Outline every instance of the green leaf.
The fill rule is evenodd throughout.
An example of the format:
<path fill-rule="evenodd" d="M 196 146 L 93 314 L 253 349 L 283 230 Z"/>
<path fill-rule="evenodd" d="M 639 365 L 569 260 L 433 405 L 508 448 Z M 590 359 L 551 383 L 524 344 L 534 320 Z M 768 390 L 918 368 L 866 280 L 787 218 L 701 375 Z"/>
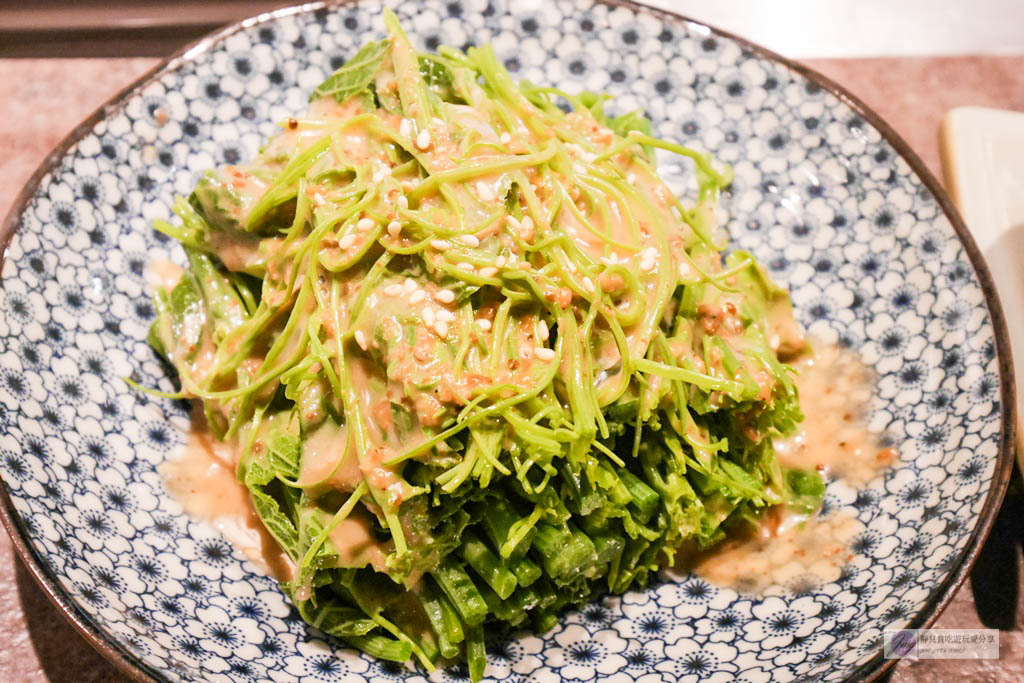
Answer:
<path fill-rule="evenodd" d="M 610 129 L 617 134 L 624 137 L 631 131 L 638 131 L 650 135 L 652 132 L 652 123 L 640 111 L 634 111 L 623 115 L 609 119 L 607 124 Z"/>
<path fill-rule="evenodd" d="M 324 97 L 332 97 L 339 102 L 343 102 L 367 89 L 373 81 L 376 73 L 388 56 L 391 49 L 391 41 L 386 39 L 367 43 L 348 61 L 315 89 L 310 97 L 310 102 Z"/>
<path fill-rule="evenodd" d="M 245 481 L 256 513 L 267 529 L 293 561 L 299 562 L 302 552 L 299 542 L 299 535 L 294 522 L 285 512 L 278 501 L 266 491 L 266 487 L 274 478 L 275 473 L 271 469 L 263 467 L 258 461 L 249 462 L 246 470 Z"/>
<path fill-rule="evenodd" d="M 790 491 L 790 497 L 787 503 L 789 507 L 802 514 L 812 514 L 820 509 L 825 492 L 825 484 L 819 472 L 810 470 L 794 469 L 788 469 L 785 473 L 786 484 Z"/>
<path fill-rule="evenodd" d="M 442 101 L 451 102 L 463 102 L 457 94 L 454 87 L 454 78 L 452 72 L 446 63 L 436 56 L 420 54 L 418 60 L 420 74 L 431 92 L 438 96 Z"/>
<path fill-rule="evenodd" d="M 186 249 L 192 273 L 204 300 L 208 313 L 208 321 L 214 343 L 220 343 L 224 338 L 248 319 L 245 307 L 233 282 L 209 254 L 190 249 Z M 191 293 L 182 291 L 183 302 L 179 304 L 173 302 L 176 295 L 172 293 L 172 306 L 180 306 L 191 305 Z"/>
<path fill-rule="evenodd" d="M 325 633 L 339 637 L 362 636 L 377 628 L 377 624 L 373 620 L 366 618 L 364 613 L 359 608 L 343 605 L 338 599 L 316 600 L 299 600 L 295 601 L 296 606 L 305 621 Z"/>
<path fill-rule="evenodd" d="M 157 320 L 153 323 L 150 334 L 150 343 L 159 342 L 158 350 L 171 361 L 182 359 L 192 361 L 199 346 L 207 317 L 206 306 L 196 279 L 192 273 L 185 273 L 174 288 L 169 293 L 163 290 L 159 291 L 155 298 L 158 314 Z M 177 353 L 179 349 L 187 350 L 185 354 Z"/>
<path fill-rule="evenodd" d="M 261 195 L 261 187 L 256 185 L 237 187 L 220 169 L 207 171 L 199 180 L 190 198 L 190 206 L 199 211 L 209 227 L 221 231 L 241 231 L 245 229 L 246 219 L 253 206 L 257 204 Z"/>

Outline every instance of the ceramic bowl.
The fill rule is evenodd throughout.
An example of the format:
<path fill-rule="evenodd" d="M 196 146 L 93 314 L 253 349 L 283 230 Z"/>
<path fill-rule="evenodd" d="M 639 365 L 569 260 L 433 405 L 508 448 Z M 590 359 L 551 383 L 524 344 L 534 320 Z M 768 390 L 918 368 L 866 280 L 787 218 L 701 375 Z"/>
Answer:
<path fill-rule="evenodd" d="M 821 76 L 740 39 L 677 16 L 621 2 L 508 0 L 390 2 L 413 38 L 426 48 L 490 43 L 514 76 L 577 91 L 584 88 L 612 93 L 616 111 L 645 110 L 659 136 L 707 151 L 734 167 L 736 179 L 722 201 L 733 241 L 754 253 L 791 292 L 800 321 L 822 341 L 850 346 L 878 373 L 870 427 L 895 437 L 900 459 L 861 490 L 830 483 L 824 514 L 846 510 L 866 527 L 852 542 L 853 558 L 834 583 L 779 586 L 769 597 L 743 595 L 692 576 L 666 580 L 646 590 L 603 599 L 569 614 L 549 633 L 495 634 L 488 643 L 488 678 L 500 681 L 860 680 L 883 670 L 882 630 L 930 625 L 963 579 L 1000 503 L 1011 466 L 1013 388 L 1005 325 L 984 261 L 934 178 L 892 130 L 857 100 Z M 184 444 L 188 406 L 130 391 L 122 377 L 170 390 L 174 383 L 144 339 L 155 311 L 142 273 L 154 258 L 184 259 L 181 249 L 151 227 L 207 168 L 250 158 L 280 120 L 303 110 L 309 91 L 383 27 L 378 1 L 288 9 L 248 20 L 201 41 L 154 70 L 79 126 L 52 154 L 26 187 L 5 224 L 0 315 L 0 474 L 5 485 L 3 519 L 36 578 L 83 634 L 136 678 L 172 681 L 418 681 L 424 672 L 361 656 L 304 624 L 273 581 L 260 574 L 208 525 L 187 517 L 166 491 L 156 468 Z M 662 170 L 683 193 L 692 185 L 692 169 L 668 159 Z M 455 667 L 431 675 L 436 680 L 463 680 L 466 669 Z"/>

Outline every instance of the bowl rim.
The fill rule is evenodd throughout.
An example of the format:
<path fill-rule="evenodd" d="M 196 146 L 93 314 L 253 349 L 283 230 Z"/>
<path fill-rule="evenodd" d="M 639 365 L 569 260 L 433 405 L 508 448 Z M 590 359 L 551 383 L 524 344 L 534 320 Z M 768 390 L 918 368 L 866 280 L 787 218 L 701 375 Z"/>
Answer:
<path fill-rule="evenodd" d="M 651 7 L 635 0 L 592 0 L 595 5 L 623 8 L 696 27 L 729 40 L 764 59 L 781 64 L 836 97 L 880 133 L 919 178 L 938 203 L 960 241 L 981 285 L 994 333 L 1000 376 L 1001 421 L 998 453 L 988 493 L 972 534 L 959 560 L 906 628 L 927 629 L 936 621 L 965 582 L 991 530 L 1005 494 L 1013 468 L 1017 426 L 1015 382 L 1008 331 L 1000 299 L 986 261 L 950 197 L 939 181 L 905 140 L 878 113 L 844 87 L 814 69 L 742 37 L 670 10 Z M 25 209 L 43 180 L 74 145 L 90 133 L 97 124 L 123 107 L 136 92 L 217 45 L 227 37 L 257 25 L 293 15 L 356 4 L 365 0 L 323 0 L 285 7 L 255 15 L 208 33 L 168 56 L 108 99 L 68 133 L 46 156 L 20 190 L 0 227 L 0 269 Z M 14 550 L 41 590 L 79 633 L 112 664 L 135 681 L 160 681 L 166 678 L 115 643 L 89 616 L 74 604 L 31 546 L 7 487 L 0 476 L 0 521 L 12 540 Z M 898 659 L 884 659 L 881 647 L 876 655 L 853 671 L 845 681 L 876 681 L 894 667 Z"/>

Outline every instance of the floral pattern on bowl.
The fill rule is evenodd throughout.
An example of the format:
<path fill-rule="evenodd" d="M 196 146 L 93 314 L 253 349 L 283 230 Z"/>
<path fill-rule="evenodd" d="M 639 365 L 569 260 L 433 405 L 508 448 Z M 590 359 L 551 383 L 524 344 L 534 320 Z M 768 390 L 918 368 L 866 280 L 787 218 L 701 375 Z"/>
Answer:
<path fill-rule="evenodd" d="M 548 634 L 493 634 L 488 644 L 488 678 L 500 681 L 698 681 L 839 680 L 869 673 L 880 665 L 882 630 L 927 622 L 960 577 L 980 530 L 990 522 L 1008 477 L 1012 385 L 1002 322 L 986 270 L 920 163 L 865 112 L 819 78 L 742 41 L 668 14 L 633 6 L 577 0 L 557 3 L 423 0 L 391 3 L 412 36 L 427 48 L 490 42 L 513 75 L 575 91 L 585 88 L 613 93 L 616 110 L 644 109 L 659 135 L 713 153 L 737 172 L 722 205 L 734 243 L 755 253 L 792 292 L 798 315 L 813 336 L 852 347 L 880 375 L 870 414 L 872 430 L 901 437 L 897 464 L 859 491 L 836 481 L 829 485 L 825 514 L 846 510 L 866 527 L 851 543 L 855 556 L 833 583 L 780 586 L 761 598 L 739 594 L 696 577 L 668 578 L 647 590 L 603 599 L 570 613 Z M 172 681 L 423 681 L 424 672 L 359 655 L 305 625 L 272 580 L 261 575 L 208 525 L 188 518 L 165 491 L 157 467 L 186 441 L 187 405 L 129 391 L 123 376 L 170 391 L 174 383 L 144 339 L 154 312 L 144 277 L 145 264 L 156 257 L 183 261 L 181 249 L 150 228 L 207 168 L 248 158 L 281 120 L 304 107 L 307 93 L 382 27 L 376 2 L 358 2 L 280 11 L 226 30 L 173 59 L 80 128 L 38 174 L 7 221 L 13 236 L 4 257 L 0 302 L 0 470 L 9 498 L 8 521 L 45 585 L 93 638 L 137 675 Z M 662 170 L 681 193 L 692 184 L 692 169 L 666 157 Z M 428 676 L 432 680 L 467 680 L 466 669 L 456 666 Z"/>

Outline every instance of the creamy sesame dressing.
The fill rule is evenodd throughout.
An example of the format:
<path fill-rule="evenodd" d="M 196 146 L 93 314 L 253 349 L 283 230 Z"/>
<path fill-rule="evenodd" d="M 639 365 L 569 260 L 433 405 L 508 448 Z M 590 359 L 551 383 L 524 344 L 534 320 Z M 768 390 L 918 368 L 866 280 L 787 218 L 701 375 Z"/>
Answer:
<path fill-rule="evenodd" d="M 298 569 L 260 520 L 246 487 L 236 476 L 239 451 L 238 444 L 219 440 L 210 433 L 204 413 L 195 410 L 189 438 L 181 454 L 163 464 L 159 470 L 168 490 L 190 516 L 208 521 L 240 552 L 263 572 L 283 582 L 292 581 Z M 351 491 L 362 481 L 363 475 L 355 458 L 343 458 L 345 440 L 344 432 L 330 432 L 325 429 L 310 438 L 298 484 L 306 487 L 320 484 Z M 374 566 L 386 570 L 385 558 L 390 548 L 373 536 L 371 520 L 364 512 L 358 511 L 337 525 L 328 536 L 338 552 L 338 567 Z"/>
<path fill-rule="evenodd" d="M 691 566 L 695 573 L 718 585 L 733 588 L 742 593 L 761 594 L 774 594 L 788 591 L 812 589 L 839 579 L 843 566 L 854 558 L 849 544 L 864 528 L 864 524 L 848 513 L 842 512 L 823 518 L 815 516 L 806 517 L 778 509 L 764 516 L 759 530 L 748 538 L 729 540 L 714 550 L 699 556 Z"/>
<path fill-rule="evenodd" d="M 795 434 L 774 440 L 775 450 L 781 465 L 808 470 L 817 470 L 830 479 L 839 480 L 852 487 L 862 487 L 896 460 L 897 452 L 866 427 L 875 375 L 851 350 L 817 343 L 813 352 L 793 361 L 804 419 Z M 797 513 L 779 505 L 763 517 L 757 530 L 741 538 L 733 538 L 707 552 L 694 554 L 684 560 L 684 565 L 711 581 L 745 592 L 762 594 L 818 586 L 838 579 L 842 567 L 853 558 L 850 543 L 865 527 L 848 512 L 837 512 L 824 517 Z"/>
<path fill-rule="evenodd" d="M 254 508 L 247 489 L 236 479 L 237 448 L 232 444 L 218 440 L 210 432 L 202 411 L 195 409 L 189 438 L 183 450 L 178 456 L 161 465 L 160 472 L 168 491 L 182 506 L 187 514 L 208 521 L 240 552 L 263 572 L 281 581 L 289 581 L 296 575 L 296 568 L 261 521 Z"/>
<path fill-rule="evenodd" d="M 897 456 L 896 449 L 884 444 L 880 436 L 868 430 L 869 405 L 875 381 L 874 373 L 860 361 L 855 352 L 830 345 L 815 345 L 815 353 L 795 362 L 796 381 L 805 418 L 796 433 L 788 437 L 775 440 L 775 451 L 782 465 L 806 469 L 816 469 L 831 478 L 840 479 L 852 486 L 863 486 L 882 470 L 892 465 Z"/>

